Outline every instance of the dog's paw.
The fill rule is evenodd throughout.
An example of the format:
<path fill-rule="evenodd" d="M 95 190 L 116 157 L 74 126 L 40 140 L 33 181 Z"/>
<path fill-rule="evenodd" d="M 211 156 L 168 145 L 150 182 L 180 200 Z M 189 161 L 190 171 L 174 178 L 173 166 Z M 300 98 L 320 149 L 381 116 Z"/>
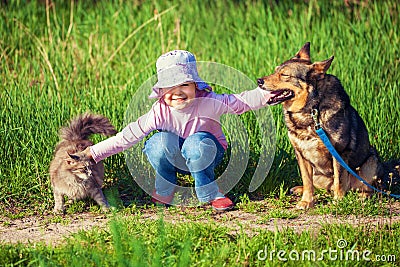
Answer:
<path fill-rule="evenodd" d="M 373 191 L 365 192 L 367 191 L 361 191 L 363 192 L 359 192 L 358 195 L 360 200 L 364 200 L 372 196 L 374 193 Z"/>
<path fill-rule="evenodd" d="M 303 193 L 303 186 L 296 186 L 292 188 L 291 188 L 289 192 L 290 192 L 290 194 L 301 196 Z"/>
<path fill-rule="evenodd" d="M 334 192 L 334 198 L 333 196 L 334 201 L 339 201 L 343 199 L 345 195 L 345 193 L 343 192 Z"/>
<path fill-rule="evenodd" d="M 306 210 L 314 207 L 314 201 L 309 201 L 311 202 L 302 200 L 298 202 L 296 206 L 297 209 Z"/>

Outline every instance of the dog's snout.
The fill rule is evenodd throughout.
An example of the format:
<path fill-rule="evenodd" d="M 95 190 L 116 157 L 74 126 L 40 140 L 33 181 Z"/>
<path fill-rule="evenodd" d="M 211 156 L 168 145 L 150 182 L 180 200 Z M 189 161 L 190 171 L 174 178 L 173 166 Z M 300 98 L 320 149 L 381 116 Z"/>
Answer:
<path fill-rule="evenodd" d="M 263 78 L 259 78 L 258 80 L 257 78 L 258 85 L 263 85 L 264 83 L 264 79 Z"/>

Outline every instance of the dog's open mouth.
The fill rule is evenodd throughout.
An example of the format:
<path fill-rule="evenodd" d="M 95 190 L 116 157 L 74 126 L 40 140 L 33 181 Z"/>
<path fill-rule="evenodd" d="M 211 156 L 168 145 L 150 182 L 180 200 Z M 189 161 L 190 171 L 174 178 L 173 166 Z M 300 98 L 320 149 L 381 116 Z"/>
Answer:
<path fill-rule="evenodd" d="M 266 102 L 270 105 L 275 105 L 290 99 L 294 97 L 294 93 L 292 90 L 286 89 L 281 89 L 283 90 L 272 91 L 270 92 L 274 95 Z"/>

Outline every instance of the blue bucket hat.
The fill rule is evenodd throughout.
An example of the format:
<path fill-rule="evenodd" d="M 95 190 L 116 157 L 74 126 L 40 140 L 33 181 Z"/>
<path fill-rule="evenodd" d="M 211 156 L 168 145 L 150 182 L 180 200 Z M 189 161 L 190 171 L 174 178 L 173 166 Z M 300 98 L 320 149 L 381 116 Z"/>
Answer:
<path fill-rule="evenodd" d="M 187 51 L 183 50 L 173 50 L 162 55 L 158 58 L 156 64 L 158 82 L 152 88 L 153 92 L 149 96 L 149 98 L 159 98 L 160 96 L 159 92 L 160 88 L 167 88 L 176 86 L 182 84 L 186 82 L 195 82 L 197 85 L 197 89 L 202 90 L 212 90 L 211 86 L 199 77 L 197 69 L 196 60 L 195 56 L 191 53 Z"/>

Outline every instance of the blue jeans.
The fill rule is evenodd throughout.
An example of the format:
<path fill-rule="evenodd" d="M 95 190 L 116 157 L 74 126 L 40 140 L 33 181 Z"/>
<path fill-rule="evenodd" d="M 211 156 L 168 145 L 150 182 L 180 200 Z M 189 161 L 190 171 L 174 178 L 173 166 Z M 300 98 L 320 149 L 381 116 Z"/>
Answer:
<path fill-rule="evenodd" d="M 155 186 L 157 195 L 166 196 L 173 195 L 177 180 L 177 173 L 190 174 L 194 177 L 196 194 L 200 202 L 209 202 L 222 195 L 215 181 L 214 169 L 221 161 L 225 152 L 223 147 L 213 135 L 207 132 L 198 132 L 184 139 L 170 132 L 157 132 L 145 142 L 144 151 L 150 163 L 156 172 Z"/>

